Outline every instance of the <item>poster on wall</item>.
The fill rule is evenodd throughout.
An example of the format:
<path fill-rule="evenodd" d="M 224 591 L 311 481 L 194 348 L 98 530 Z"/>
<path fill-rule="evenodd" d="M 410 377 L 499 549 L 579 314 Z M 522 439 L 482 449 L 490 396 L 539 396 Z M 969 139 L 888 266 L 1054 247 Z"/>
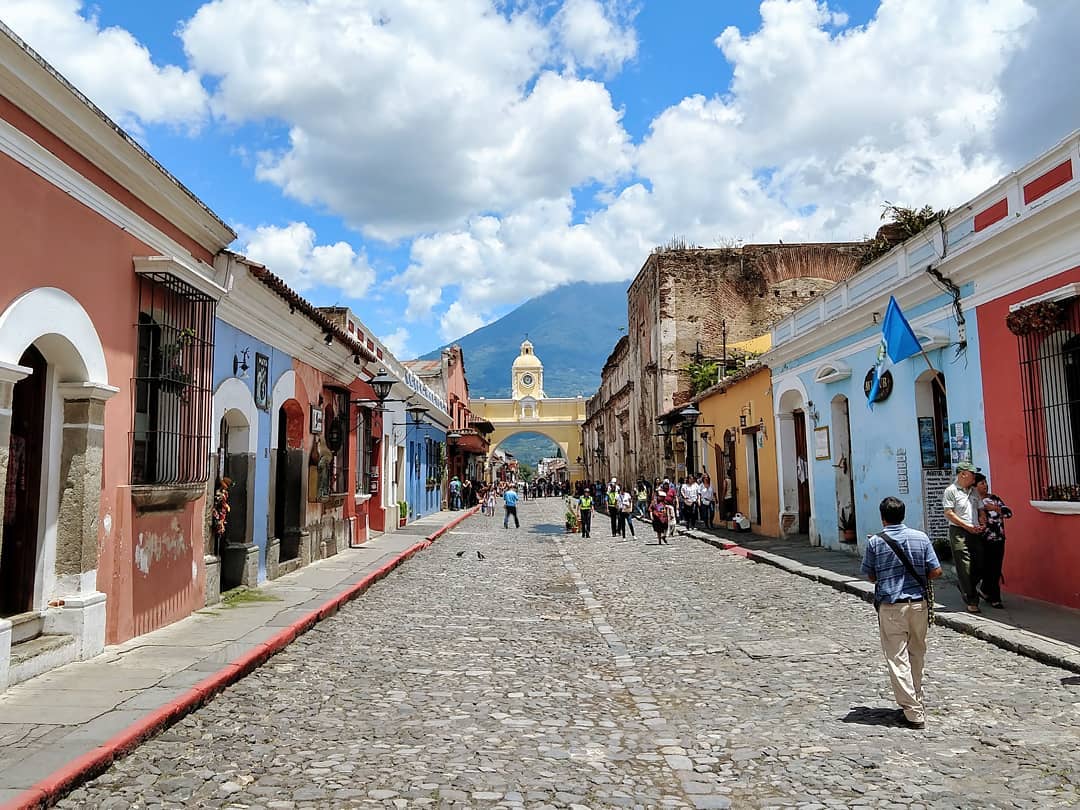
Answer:
<path fill-rule="evenodd" d="M 921 458 L 921 464 L 924 469 L 932 469 L 939 468 L 941 464 L 938 458 L 938 449 L 937 432 L 934 417 L 919 417 L 918 422 L 918 428 Z"/>
<path fill-rule="evenodd" d="M 310 432 L 313 434 L 321 434 L 323 429 L 323 420 L 324 412 L 322 408 L 311 406 L 310 409 Z"/>
<path fill-rule="evenodd" d="M 973 462 L 971 442 L 971 427 L 970 422 L 953 422 L 950 429 L 951 451 L 951 462 L 953 466 L 961 462 Z"/>
<path fill-rule="evenodd" d="M 815 460 L 821 460 L 829 459 L 831 455 L 829 433 L 829 426 L 815 428 L 814 433 L 814 442 Z"/>
<path fill-rule="evenodd" d="M 255 360 L 254 397 L 256 407 L 262 410 L 268 410 L 270 406 L 268 356 L 256 352 Z"/>

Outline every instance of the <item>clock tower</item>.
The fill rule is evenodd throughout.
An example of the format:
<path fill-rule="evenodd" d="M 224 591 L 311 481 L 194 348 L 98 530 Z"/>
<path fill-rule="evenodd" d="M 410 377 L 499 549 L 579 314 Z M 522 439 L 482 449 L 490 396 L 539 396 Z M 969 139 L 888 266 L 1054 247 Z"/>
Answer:
<path fill-rule="evenodd" d="M 512 378 L 511 383 L 513 400 L 531 399 L 536 400 L 544 398 L 543 385 L 543 365 L 535 355 L 533 344 L 526 339 L 521 345 L 519 355 L 515 360 L 512 367 Z"/>

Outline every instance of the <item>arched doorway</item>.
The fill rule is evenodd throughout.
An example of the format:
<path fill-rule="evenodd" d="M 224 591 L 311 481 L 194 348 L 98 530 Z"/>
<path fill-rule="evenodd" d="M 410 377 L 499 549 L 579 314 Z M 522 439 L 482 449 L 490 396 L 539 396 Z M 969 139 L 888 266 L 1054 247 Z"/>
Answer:
<path fill-rule="evenodd" d="M 799 390 L 787 390 L 780 396 L 778 410 L 779 441 L 778 445 L 782 508 L 781 521 L 782 531 L 786 534 L 809 535 L 812 512 L 811 507 L 810 466 L 808 461 L 805 398 Z"/>
<path fill-rule="evenodd" d="M 838 523 L 841 543 L 857 543 L 857 532 L 850 428 L 849 401 L 845 395 L 837 395 L 831 401 L 831 419 L 834 448 L 832 455 L 835 460 L 833 464 Z"/>
<path fill-rule="evenodd" d="M 30 346 L 19 359 L 19 366 L 30 369 L 31 373 L 15 384 L 12 392 L 10 437 L 8 442 L 5 499 L 0 560 L 0 617 L 9 617 L 30 612 L 33 608 L 40 546 L 40 524 L 42 484 L 42 460 L 45 449 L 47 361 L 36 347 Z"/>
<path fill-rule="evenodd" d="M 719 480 L 714 484 L 721 494 L 721 514 L 723 519 L 731 519 L 737 510 L 738 482 L 737 478 L 736 447 L 736 434 L 730 429 L 724 432 L 722 447 L 716 448 L 716 466 Z"/>
<path fill-rule="evenodd" d="M 255 584 L 247 569 L 248 548 L 251 544 L 251 519 L 248 494 L 252 482 L 253 455 L 248 452 L 251 427 L 245 415 L 237 409 L 228 409 L 221 418 L 219 436 L 219 466 L 221 478 L 229 478 L 229 503 L 230 509 L 224 533 L 219 542 L 218 554 L 222 560 L 221 589 L 225 591 L 246 584 Z"/>
<path fill-rule="evenodd" d="M 300 554 L 301 529 L 303 500 L 302 490 L 305 473 L 305 454 L 303 446 L 304 430 L 303 410 L 296 400 L 290 399 L 279 408 L 275 474 L 274 515 L 274 536 L 279 542 L 279 562 L 286 562 L 298 558 Z"/>

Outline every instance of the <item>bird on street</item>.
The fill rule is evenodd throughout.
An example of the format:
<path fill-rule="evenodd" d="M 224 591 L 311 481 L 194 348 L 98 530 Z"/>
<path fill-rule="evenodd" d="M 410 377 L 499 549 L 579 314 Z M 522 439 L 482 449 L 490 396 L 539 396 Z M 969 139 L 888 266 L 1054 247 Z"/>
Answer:
<path fill-rule="evenodd" d="M 480 560 L 484 560 L 485 556 L 479 550 L 475 553 L 477 553 L 477 559 Z"/>

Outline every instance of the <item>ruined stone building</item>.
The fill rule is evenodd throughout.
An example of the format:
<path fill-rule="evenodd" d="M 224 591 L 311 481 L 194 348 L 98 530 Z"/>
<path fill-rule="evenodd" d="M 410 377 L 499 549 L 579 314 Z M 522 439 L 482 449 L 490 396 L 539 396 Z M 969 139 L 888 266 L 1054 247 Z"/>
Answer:
<path fill-rule="evenodd" d="M 684 474 L 685 465 L 677 461 L 672 442 L 662 437 L 658 418 L 689 402 L 693 393 L 689 366 L 695 359 L 721 361 L 727 348 L 767 333 L 774 324 L 811 299 L 851 276 L 858 268 L 866 245 L 861 242 L 842 243 L 766 244 L 726 248 L 657 249 L 648 257 L 627 291 L 627 335 L 619 341 L 603 370 L 600 390 L 589 400 L 583 439 L 589 458 L 591 477 L 628 479 L 665 472 L 669 475 Z M 679 418 L 673 415 L 664 420 L 670 428 Z"/>

